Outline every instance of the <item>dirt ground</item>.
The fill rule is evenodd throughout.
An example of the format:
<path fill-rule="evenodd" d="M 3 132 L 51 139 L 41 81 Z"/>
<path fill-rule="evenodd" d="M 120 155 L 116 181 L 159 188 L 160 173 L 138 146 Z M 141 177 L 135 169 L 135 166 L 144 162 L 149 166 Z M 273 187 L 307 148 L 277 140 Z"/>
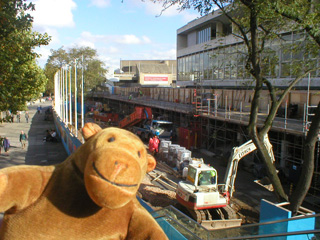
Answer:
<path fill-rule="evenodd" d="M 235 191 L 233 196 L 231 199 L 231 206 L 242 220 L 242 224 L 258 223 L 259 221 L 260 203 L 261 199 L 265 199 L 275 203 L 275 197 L 272 191 L 265 188 L 270 186 L 268 185 L 262 186 L 256 183 L 255 178 L 252 172 L 252 168 L 243 165 L 239 165 L 238 172 L 235 184 Z M 174 191 L 165 190 L 156 185 L 151 182 L 152 178 L 147 175 L 146 176 L 140 187 L 139 192 L 140 197 L 148 203 L 153 209 L 157 210 L 170 205 L 178 207 Z M 222 183 L 226 169 L 226 160 L 215 156 L 209 156 L 199 151 L 192 152 L 192 156 L 198 158 L 202 157 L 205 163 L 209 164 L 218 170 L 218 182 Z"/>

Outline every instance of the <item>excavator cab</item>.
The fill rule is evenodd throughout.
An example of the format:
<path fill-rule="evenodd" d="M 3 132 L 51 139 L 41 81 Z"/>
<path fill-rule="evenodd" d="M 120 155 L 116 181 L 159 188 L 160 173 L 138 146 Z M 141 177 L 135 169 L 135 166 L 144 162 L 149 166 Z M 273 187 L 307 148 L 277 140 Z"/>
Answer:
<path fill-rule="evenodd" d="M 215 169 L 204 164 L 199 164 L 201 165 L 189 165 L 188 170 L 187 180 L 188 180 L 196 186 L 209 186 L 216 185 L 217 183 L 217 173 Z"/>
<path fill-rule="evenodd" d="M 200 171 L 198 177 L 198 186 L 211 185 L 215 185 L 216 183 L 216 172 L 213 170 L 206 170 L 204 171 Z"/>

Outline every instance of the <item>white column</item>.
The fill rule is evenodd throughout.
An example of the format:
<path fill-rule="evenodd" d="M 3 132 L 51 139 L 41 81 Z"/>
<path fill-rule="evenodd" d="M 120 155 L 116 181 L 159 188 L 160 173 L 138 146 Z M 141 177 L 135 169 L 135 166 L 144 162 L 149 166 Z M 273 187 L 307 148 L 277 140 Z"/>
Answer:
<path fill-rule="evenodd" d="M 55 98 L 54 100 L 55 104 L 54 104 L 55 106 L 54 107 L 57 114 L 59 115 L 59 107 L 60 105 L 59 100 L 60 102 L 59 95 L 59 84 L 58 86 L 59 80 L 59 71 L 55 73 L 54 80 L 54 94 Z"/>
<path fill-rule="evenodd" d="M 60 70 L 60 117 L 62 121 L 63 119 L 63 72 L 61 68 Z"/>
<path fill-rule="evenodd" d="M 65 122 L 65 73 L 63 68 L 61 69 L 62 73 L 62 121 Z"/>
<path fill-rule="evenodd" d="M 85 127 L 84 126 L 84 63 L 83 65 L 84 59 L 82 54 L 82 73 L 81 88 L 81 128 Z"/>
<path fill-rule="evenodd" d="M 66 66 L 65 69 L 65 93 L 66 99 L 65 97 L 66 103 L 66 111 L 65 113 L 66 119 L 65 123 L 68 124 L 69 122 L 69 109 L 68 100 L 69 102 L 68 95 L 68 66 Z"/>
<path fill-rule="evenodd" d="M 73 67 L 69 66 L 69 111 L 70 121 L 70 125 L 72 125 L 72 96 L 71 83 L 72 79 L 71 78 L 71 74 L 72 68 Z"/>
<path fill-rule="evenodd" d="M 75 58 L 74 62 L 74 66 L 75 70 L 74 74 L 75 84 L 75 91 L 74 95 L 75 99 L 75 122 L 76 136 L 78 136 L 78 127 L 77 112 L 77 61 Z"/>

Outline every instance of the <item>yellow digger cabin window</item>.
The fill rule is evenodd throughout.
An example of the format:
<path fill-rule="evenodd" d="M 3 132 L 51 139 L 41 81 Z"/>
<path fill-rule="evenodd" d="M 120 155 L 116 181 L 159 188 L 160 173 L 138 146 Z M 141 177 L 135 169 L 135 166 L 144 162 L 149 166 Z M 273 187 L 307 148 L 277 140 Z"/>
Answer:
<path fill-rule="evenodd" d="M 201 171 L 199 174 L 199 178 L 198 185 L 200 186 L 207 185 L 211 185 L 216 184 L 216 172 L 213 170 L 207 170 L 205 171 Z"/>
<path fill-rule="evenodd" d="M 188 168 L 188 173 L 187 178 L 190 182 L 195 183 L 195 179 L 197 170 L 195 168 L 191 167 Z"/>

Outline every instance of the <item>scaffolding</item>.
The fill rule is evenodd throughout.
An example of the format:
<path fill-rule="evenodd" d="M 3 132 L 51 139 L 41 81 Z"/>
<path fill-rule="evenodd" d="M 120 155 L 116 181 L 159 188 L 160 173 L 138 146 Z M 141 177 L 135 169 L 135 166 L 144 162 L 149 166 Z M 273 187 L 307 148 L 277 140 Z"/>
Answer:
<path fill-rule="evenodd" d="M 152 107 L 152 112 L 155 118 L 161 116 L 174 123 L 176 127 L 185 127 L 191 129 L 190 124 L 197 127 L 199 131 L 201 145 L 200 147 L 212 152 L 216 153 L 216 156 L 226 156 L 234 146 L 238 146 L 249 139 L 247 132 L 247 127 L 249 119 L 249 113 L 243 111 L 244 105 L 242 104 L 243 96 L 238 95 L 241 99 L 228 98 L 227 94 L 218 96 L 210 90 L 203 88 L 200 76 L 195 76 L 192 104 L 186 104 L 170 102 L 168 96 L 166 100 L 153 100 L 149 98 L 140 98 L 129 100 L 124 96 L 105 96 L 103 101 L 106 101 L 110 107 L 119 111 L 124 115 L 131 113 L 135 106 L 142 105 Z M 303 146 L 305 141 L 306 131 L 305 125 L 310 124 L 312 116 L 312 105 L 308 102 L 305 108 L 304 121 L 298 121 L 297 126 L 292 126 L 292 119 L 288 120 L 285 113 L 282 118 L 278 117 L 274 122 L 273 126 L 269 134 L 269 139 L 273 146 L 277 167 L 283 169 L 284 175 L 294 182 L 299 175 L 303 161 Z M 318 141 L 315 159 L 315 166 L 314 179 L 307 198 L 311 199 L 314 206 L 320 207 L 320 186 L 319 143 Z M 260 162 L 255 155 L 250 155 L 248 161 Z M 207 92 L 214 94 L 212 98 L 204 98 Z M 264 118 L 259 118 L 258 125 L 263 126 L 264 122 Z M 238 108 L 237 111 L 235 105 L 231 106 L 236 100 Z M 287 103 L 283 112 L 287 112 Z"/>

